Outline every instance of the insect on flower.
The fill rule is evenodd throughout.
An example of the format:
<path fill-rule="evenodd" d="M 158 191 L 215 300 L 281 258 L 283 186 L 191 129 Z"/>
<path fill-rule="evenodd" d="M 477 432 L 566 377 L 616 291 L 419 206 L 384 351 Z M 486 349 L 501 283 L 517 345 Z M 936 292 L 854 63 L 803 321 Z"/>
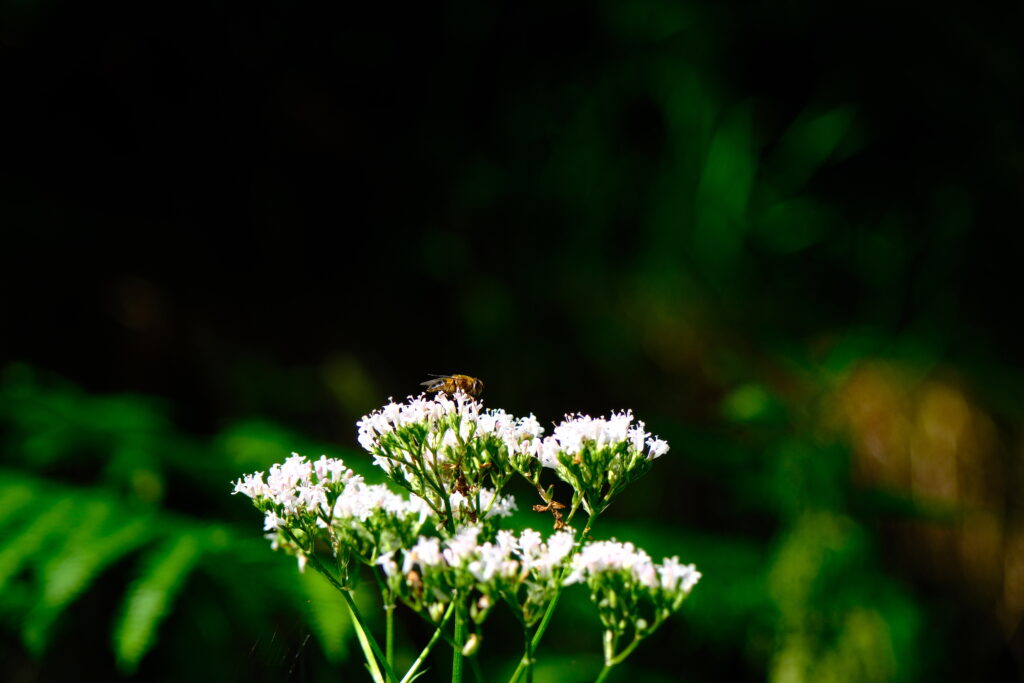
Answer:
<path fill-rule="evenodd" d="M 479 397 L 482 393 L 484 388 L 484 384 L 482 380 L 466 375 L 456 374 L 454 375 L 432 375 L 432 379 L 422 382 L 421 385 L 426 387 L 426 391 L 443 392 L 447 394 L 453 394 L 457 391 L 461 391 L 473 397 Z"/>

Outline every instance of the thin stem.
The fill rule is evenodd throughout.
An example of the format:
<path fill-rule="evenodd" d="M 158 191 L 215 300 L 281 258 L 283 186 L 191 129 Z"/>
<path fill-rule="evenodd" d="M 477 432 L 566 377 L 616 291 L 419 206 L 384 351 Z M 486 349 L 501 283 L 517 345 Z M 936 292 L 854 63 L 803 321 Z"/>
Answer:
<path fill-rule="evenodd" d="M 529 649 L 532 659 L 532 653 L 535 652 L 548 625 L 555 609 L 562 591 L 561 585 L 548 606 L 539 625 L 536 630 L 532 639 L 529 643 Z M 509 680 L 509 683 L 516 683 L 523 672 L 527 668 L 529 661 L 524 657 L 519 663 Z"/>
<path fill-rule="evenodd" d="M 479 657 L 475 656 L 468 657 L 469 659 L 476 683 L 484 683 L 484 680 L 479 661 Z"/>
<path fill-rule="evenodd" d="M 467 626 L 458 596 L 452 603 L 456 605 L 454 631 L 452 683 L 461 683 L 464 664 L 462 650 L 466 638 Z"/>
<path fill-rule="evenodd" d="M 432 636 L 425 647 L 402 679 L 400 683 L 408 683 L 414 676 L 442 635 L 444 627 L 451 616 L 455 608 L 455 604 L 453 601 L 449 606 L 443 617 Z"/>
<path fill-rule="evenodd" d="M 447 526 L 450 533 L 454 535 L 455 531 L 455 525 L 449 496 L 445 495 L 443 497 L 443 504 L 445 509 Z M 458 615 L 456 615 L 457 623 L 458 625 Z"/>
<path fill-rule="evenodd" d="M 363 627 L 354 617 L 350 612 L 350 618 L 352 618 L 354 628 L 368 668 L 375 683 L 385 683 L 385 679 L 381 672 L 370 645 L 367 636 L 368 632 Z"/>
<path fill-rule="evenodd" d="M 366 629 L 361 617 L 356 609 L 349 593 L 322 565 L 316 557 L 311 557 L 312 564 L 315 570 L 325 577 L 331 585 L 339 591 L 346 600 L 346 605 L 349 610 L 363 654 L 374 680 L 379 683 L 383 683 L 384 678 L 380 671 L 376 657 L 379 657 L 379 649 L 376 644 L 371 633 Z M 395 681 L 395 676 L 385 661 L 385 665 L 390 681 Z M 287 534 L 292 535 L 290 531 L 286 530 Z"/>
<path fill-rule="evenodd" d="M 642 640 L 643 637 L 635 636 L 632 642 L 625 648 L 611 659 L 609 663 L 612 666 L 622 663 L 636 648 Z"/>
<path fill-rule="evenodd" d="M 423 621 L 438 630 L 440 622 L 436 623 L 425 614 L 425 610 L 416 611 L 414 608 L 414 613 L 422 619 Z M 442 630 L 440 633 L 440 638 L 444 640 L 448 645 L 454 648 L 455 646 L 454 640 Z M 455 603 L 454 602 L 449 605 L 449 609 L 446 613 L 446 616 L 452 609 L 451 605 Z"/>
<path fill-rule="evenodd" d="M 386 662 L 389 667 L 393 669 L 394 665 L 394 616 L 395 604 L 385 605 L 386 627 L 386 635 L 385 652 Z"/>
<path fill-rule="evenodd" d="M 606 663 L 597 677 L 593 683 L 603 683 L 607 677 L 610 673 L 614 664 L 610 664 Z"/>
<path fill-rule="evenodd" d="M 524 658 L 527 663 L 526 668 L 526 679 L 527 683 L 533 683 L 533 659 L 531 643 L 531 635 L 528 626 L 527 627 L 524 622 Z"/>
<path fill-rule="evenodd" d="M 367 638 L 374 655 L 382 662 L 389 681 L 399 681 L 393 670 L 389 662 L 380 649 L 380 648 L 372 634 L 363 626 Z M 351 596 L 349 591 L 342 590 L 342 595 L 348 606 L 355 622 L 362 626 L 365 623 L 361 616 L 355 603 Z"/>
<path fill-rule="evenodd" d="M 636 648 L 644 638 L 636 634 L 633 639 L 627 647 L 617 654 L 612 656 L 606 652 L 605 663 L 594 683 L 602 683 L 609 675 L 613 667 L 623 662 Z M 612 650 L 614 650 L 614 639 L 610 643 Z"/>

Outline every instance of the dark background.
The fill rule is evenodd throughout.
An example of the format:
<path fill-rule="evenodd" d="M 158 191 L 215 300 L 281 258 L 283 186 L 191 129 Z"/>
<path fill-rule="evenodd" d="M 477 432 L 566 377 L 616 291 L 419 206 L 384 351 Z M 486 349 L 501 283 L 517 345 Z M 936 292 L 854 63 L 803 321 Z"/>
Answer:
<path fill-rule="evenodd" d="M 448 3 L 322 8 L 274 5 L 5 2 L 0 17 L 3 142 L 0 177 L 4 447 L 0 483 L 30 491 L 36 502 L 0 518 L 0 588 L 4 589 L 0 676 L 10 680 L 83 680 L 120 674 L 171 680 L 216 673 L 226 679 L 362 680 L 357 649 L 326 645 L 332 628 L 309 616 L 309 595 L 260 603 L 297 582 L 290 564 L 258 545 L 258 517 L 228 493 L 228 480 L 307 446 L 356 461 L 354 420 L 387 400 L 413 393 L 427 373 L 466 372 L 485 379 L 487 403 L 551 423 L 566 413 L 632 408 L 672 445 L 672 454 L 618 503 L 605 532 L 699 564 L 706 577 L 678 618 L 632 658 L 622 680 L 1018 680 L 1024 651 L 1024 515 L 1015 496 L 1022 483 L 1019 293 L 1024 173 L 1020 5 L 929 3 L 684 3 L 646 0 L 628 3 Z M 220 524 L 219 551 L 202 554 L 155 615 L 152 643 L 133 656 L 115 627 L 119 606 L 153 562 L 144 553 L 179 524 L 194 530 Z M 46 598 L 61 558 L 91 556 L 71 520 L 44 533 L 30 525 L 52 501 L 82 497 L 153 520 L 154 538 L 90 566 L 76 591 Z M 586 680 L 598 671 L 598 629 L 581 598 L 549 640 L 547 680 Z M 497 622 L 482 664 L 499 673 L 516 657 Z M 253 604 L 242 609 L 218 588 L 238 572 L 254 575 Z M 407 620 L 408 652 L 423 635 Z"/>

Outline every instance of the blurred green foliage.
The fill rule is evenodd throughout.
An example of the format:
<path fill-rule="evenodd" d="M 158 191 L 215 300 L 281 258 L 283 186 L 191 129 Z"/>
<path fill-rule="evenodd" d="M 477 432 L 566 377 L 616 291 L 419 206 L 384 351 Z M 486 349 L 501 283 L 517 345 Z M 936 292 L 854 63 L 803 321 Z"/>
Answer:
<path fill-rule="evenodd" d="M 293 564 L 269 552 L 245 506 L 232 512 L 229 481 L 236 472 L 269 465 L 293 446 L 310 443 L 263 422 L 234 425 L 205 446 L 171 430 L 160 403 L 139 397 L 93 397 L 62 381 L 43 378 L 25 366 L 7 367 L 0 389 L 0 416 L 4 437 L 4 467 L 0 472 L 2 542 L 0 546 L 0 613 L 5 627 L 40 664 L 39 678 L 61 680 L 113 675 L 113 664 L 123 674 L 135 673 L 157 640 L 189 650 L 189 658 L 169 652 L 162 663 L 141 670 L 150 677 L 174 680 L 189 677 L 236 677 L 242 669 L 257 680 L 272 680 L 295 668 L 291 657 L 302 650 L 301 632 L 314 634 L 322 645 L 323 659 L 309 658 L 311 667 L 344 660 L 349 629 L 345 611 L 330 608 L 329 586 L 314 575 L 298 578 Z M 86 675 L 78 671 L 80 664 L 59 656 L 69 639 L 82 640 L 105 653 Z M 283 644 L 266 652 L 260 641 L 280 637 L 283 621 L 296 631 L 282 636 Z M 15 658 L 14 643 L 4 642 L 5 658 Z M 79 486 L 56 483 L 64 477 L 81 481 Z M 236 517 L 249 523 L 238 529 Z M 94 472 L 91 481 L 81 473 Z"/>

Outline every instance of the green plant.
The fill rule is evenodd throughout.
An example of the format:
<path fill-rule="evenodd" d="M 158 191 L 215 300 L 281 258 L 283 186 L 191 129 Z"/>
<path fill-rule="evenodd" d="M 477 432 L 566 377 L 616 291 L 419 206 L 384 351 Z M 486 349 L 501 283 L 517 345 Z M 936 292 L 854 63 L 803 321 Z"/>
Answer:
<path fill-rule="evenodd" d="M 605 419 L 571 414 L 547 438 L 534 416 L 517 419 L 502 410 L 484 410 L 481 403 L 458 391 L 452 396 L 416 397 L 403 404 L 390 403 L 359 421 L 359 440 L 391 482 L 407 490 L 408 496 L 397 495 L 383 485 L 368 485 L 340 460 L 324 457 L 312 462 L 296 454 L 267 473 L 257 472 L 236 481 L 235 492 L 247 495 L 265 516 L 264 528 L 273 545 L 297 556 L 300 570 L 310 565 L 341 592 L 356 628 L 368 668 L 376 683 L 408 683 L 440 640 L 445 640 L 453 650 L 452 681 L 462 680 L 465 657 L 473 662 L 483 640 L 482 626 L 496 605 L 505 604 L 522 627 L 524 654 L 510 681 L 533 678 L 534 656 L 565 586 L 586 584 L 603 626 L 604 665 L 596 680 L 601 681 L 679 608 L 701 576 L 692 565 L 683 565 L 674 557 L 657 564 L 630 543 L 589 540 L 595 521 L 619 493 L 669 450 L 666 442 L 650 435 L 629 411 Z M 536 489 L 542 501 L 534 510 L 553 513 L 555 532 L 546 539 L 530 528 L 515 534 L 501 526 L 517 505 L 501 491 L 518 474 Z M 428 621 L 435 631 L 403 677 L 396 673 L 393 652 L 393 613 L 400 602 Z M 386 617 L 385 646 L 379 646 L 349 592 L 360 582 L 360 568 L 370 572 L 379 588 Z M 541 479 L 548 468 L 573 489 L 571 504 L 561 504 Z M 588 515 L 579 534 L 569 526 L 581 509 Z"/>

